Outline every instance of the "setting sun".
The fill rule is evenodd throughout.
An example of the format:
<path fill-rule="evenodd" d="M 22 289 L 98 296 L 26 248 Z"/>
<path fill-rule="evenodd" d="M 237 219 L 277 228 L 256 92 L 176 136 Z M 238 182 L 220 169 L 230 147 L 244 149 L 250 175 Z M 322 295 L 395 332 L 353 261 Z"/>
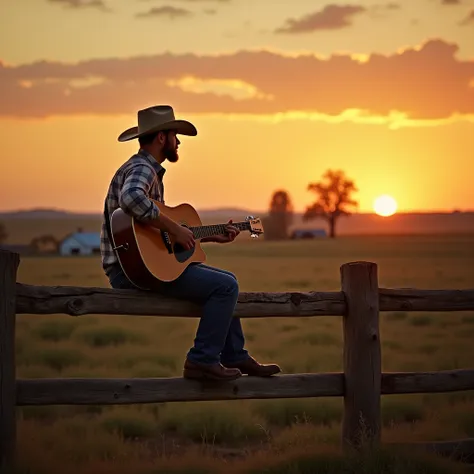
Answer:
<path fill-rule="evenodd" d="M 397 204 L 394 198 L 388 195 L 384 195 L 377 197 L 374 201 L 373 207 L 376 214 L 386 217 L 392 215 L 396 212 L 397 208 Z"/>

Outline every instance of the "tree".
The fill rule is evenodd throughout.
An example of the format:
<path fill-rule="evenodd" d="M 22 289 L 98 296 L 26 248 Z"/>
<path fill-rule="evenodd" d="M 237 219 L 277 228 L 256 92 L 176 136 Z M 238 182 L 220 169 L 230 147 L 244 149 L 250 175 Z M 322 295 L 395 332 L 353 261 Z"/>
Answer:
<path fill-rule="evenodd" d="M 0 244 L 4 243 L 7 239 L 8 238 L 8 234 L 5 227 L 3 223 L 0 222 Z"/>
<path fill-rule="evenodd" d="M 274 240 L 286 239 L 288 236 L 288 228 L 293 219 L 293 206 L 289 194 L 284 190 L 281 189 L 274 192 L 270 203 L 268 216 L 264 223 L 265 239 Z"/>
<path fill-rule="evenodd" d="M 351 215 L 350 208 L 358 206 L 358 202 L 352 199 L 351 194 L 358 191 L 353 181 L 348 179 L 343 171 L 336 171 L 328 170 L 323 176 L 323 181 L 308 184 L 308 190 L 316 193 L 317 199 L 312 205 L 307 208 L 303 216 L 304 221 L 317 218 L 323 218 L 328 222 L 330 231 L 330 237 L 334 238 L 337 219 L 342 216 L 347 216 Z"/>
<path fill-rule="evenodd" d="M 38 237 L 34 237 L 30 243 L 30 247 L 36 252 L 41 253 L 57 253 L 59 249 L 59 242 L 51 233 L 46 235 L 42 235 Z"/>

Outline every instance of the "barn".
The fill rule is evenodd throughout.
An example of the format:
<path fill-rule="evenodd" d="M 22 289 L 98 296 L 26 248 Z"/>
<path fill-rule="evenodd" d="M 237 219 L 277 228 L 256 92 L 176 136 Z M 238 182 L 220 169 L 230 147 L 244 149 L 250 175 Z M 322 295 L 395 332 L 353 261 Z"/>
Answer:
<path fill-rule="evenodd" d="M 59 243 L 59 253 L 64 256 L 73 255 L 91 255 L 100 253 L 100 232 L 88 232 L 78 231 L 67 236 Z"/>

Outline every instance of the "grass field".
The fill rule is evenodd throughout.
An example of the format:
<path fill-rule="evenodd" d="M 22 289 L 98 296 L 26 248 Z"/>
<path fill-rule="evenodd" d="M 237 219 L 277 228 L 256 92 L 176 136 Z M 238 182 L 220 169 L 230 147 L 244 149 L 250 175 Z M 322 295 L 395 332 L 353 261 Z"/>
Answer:
<path fill-rule="evenodd" d="M 42 473 L 60 472 L 169 473 L 245 472 L 292 473 L 328 472 L 363 473 L 462 472 L 458 468 L 437 459 L 383 452 L 369 460 L 346 461 L 338 455 L 343 398 L 315 399 L 176 403 L 107 407 L 92 406 L 26 407 L 18 409 L 19 453 L 21 472 Z M 379 264 L 379 286 L 384 287 L 411 287 L 433 289 L 474 288 L 474 236 L 374 237 L 346 237 L 334 240 L 273 243 L 262 241 L 240 241 L 227 246 L 207 245 L 208 263 L 232 271 L 239 277 L 241 291 L 340 290 L 339 266 L 347 261 L 368 260 Z M 54 377 L 158 377 L 181 376 L 184 357 L 194 337 L 198 319 L 92 315 L 81 317 L 19 315 L 17 319 L 17 376 L 21 378 Z M 417 313 L 396 312 L 381 314 L 382 371 L 424 371 L 474 367 L 474 313 Z M 342 371 L 342 319 L 337 317 L 299 318 L 271 318 L 243 321 L 249 351 L 262 362 L 277 361 L 285 373 Z M 383 442 L 423 441 L 474 437 L 474 391 L 446 394 L 387 396 L 382 397 Z M 20 265 L 18 280 L 24 283 L 46 285 L 109 286 L 101 271 L 99 258 L 23 258 Z"/>

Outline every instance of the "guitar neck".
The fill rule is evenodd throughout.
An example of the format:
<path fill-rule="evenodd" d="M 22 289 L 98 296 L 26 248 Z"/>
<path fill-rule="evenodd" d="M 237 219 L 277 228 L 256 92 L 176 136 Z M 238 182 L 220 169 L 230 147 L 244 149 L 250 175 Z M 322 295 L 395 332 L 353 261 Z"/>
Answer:
<path fill-rule="evenodd" d="M 220 235 L 227 233 L 225 228 L 229 224 L 216 224 L 214 225 L 199 226 L 193 227 L 188 228 L 193 232 L 195 239 L 200 239 Z M 250 230 L 250 224 L 248 221 L 242 222 L 232 223 L 232 226 L 236 227 L 241 231 Z"/>

